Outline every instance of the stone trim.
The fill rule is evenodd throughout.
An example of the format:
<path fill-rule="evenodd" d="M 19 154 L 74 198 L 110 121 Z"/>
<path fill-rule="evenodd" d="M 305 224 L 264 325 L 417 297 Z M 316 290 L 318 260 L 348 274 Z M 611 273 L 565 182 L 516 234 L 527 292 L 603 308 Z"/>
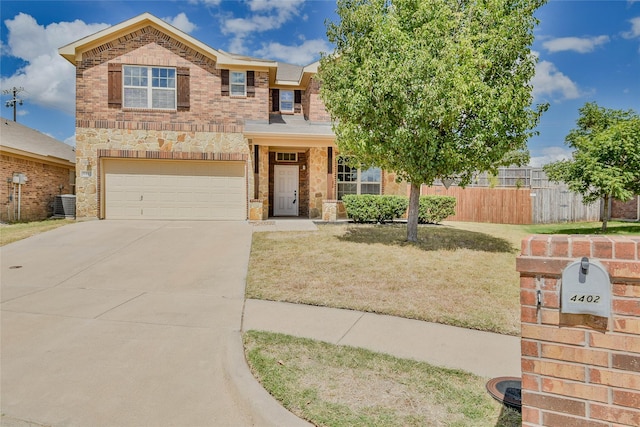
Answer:
<path fill-rule="evenodd" d="M 109 149 L 97 149 L 97 155 L 98 159 L 103 158 L 120 158 L 143 159 L 157 159 L 180 160 L 195 160 L 218 161 L 248 161 L 248 155 L 244 153 L 232 153 L 192 152 L 157 151 L 141 151 L 131 150 Z"/>
<path fill-rule="evenodd" d="M 243 133 L 244 129 L 244 125 L 218 123 L 208 124 L 181 123 L 159 122 L 118 121 L 102 120 L 84 120 L 78 119 L 76 122 L 76 128 L 113 129 L 136 130 L 172 131 L 181 132 L 201 132 L 224 133 Z"/>

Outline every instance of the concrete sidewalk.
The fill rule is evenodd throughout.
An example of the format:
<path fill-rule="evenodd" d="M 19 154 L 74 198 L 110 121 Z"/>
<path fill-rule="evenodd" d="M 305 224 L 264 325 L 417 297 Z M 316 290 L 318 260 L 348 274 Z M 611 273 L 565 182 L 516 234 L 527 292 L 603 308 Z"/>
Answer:
<path fill-rule="evenodd" d="M 465 370 L 480 376 L 491 378 L 503 376 L 521 376 L 520 357 L 520 338 L 420 321 L 348 310 L 257 300 L 246 300 L 243 321 L 243 331 L 258 330 L 277 332 L 300 337 L 310 338 L 340 345 L 359 347 L 404 358 L 427 362 L 434 365 Z"/>

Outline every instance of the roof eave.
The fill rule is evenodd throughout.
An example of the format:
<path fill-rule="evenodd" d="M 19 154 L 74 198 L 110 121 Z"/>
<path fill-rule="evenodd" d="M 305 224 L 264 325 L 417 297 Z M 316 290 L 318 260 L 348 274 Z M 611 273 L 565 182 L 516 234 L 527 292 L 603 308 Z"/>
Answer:
<path fill-rule="evenodd" d="M 203 54 L 215 60 L 218 66 L 227 66 L 231 68 L 239 68 L 268 69 L 277 63 L 274 61 L 260 60 L 253 58 L 238 58 L 225 52 L 214 49 L 173 26 L 149 13 L 144 13 L 119 24 L 114 25 L 62 47 L 58 49 L 58 53 L 74 65 L 82 59 L 82 54 L 112 40 L 150 25 L 170 35 L 182 43 Z"/>

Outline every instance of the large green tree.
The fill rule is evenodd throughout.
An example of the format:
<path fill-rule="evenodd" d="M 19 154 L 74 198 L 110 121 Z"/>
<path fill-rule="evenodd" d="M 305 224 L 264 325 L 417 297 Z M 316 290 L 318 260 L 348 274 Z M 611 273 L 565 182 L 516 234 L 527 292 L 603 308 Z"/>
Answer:
<path fill-rule="evenodd" d="M 417 241 L 418 208 L 420 185 L 431 184 L 437 179 L 455 178 L 462 185 L 468 184 L 474 171 L 494 170 L 514 158 L 529 159 L 525 144 L 545 107 L 532 109 L 531 80 L 534 74 L 536 58 L 530 52 L 536 20 L 533 14 L 546 0 L 337 0 L 338 22 L 328 22 L 328 38 L 336 47 L 332 54 L 323 56 L 319 71 L 322 98 L 333 120 L 339 151 L 358 160 L 363 167 L 374 165 L 397 173 L 400 178 L 411 184 L 407 240 Z"/>
<path fill-rule="evenodd" d="M 612 197 L 624 201 L 631 200 L 635 194 L 640 194 L 640 116 L 631 110 L 617 110 L 600 107 L 595 103 L 588 103 L 580 109 L 580 115 L 577 121 L 577 127 L 566 136 L 565 143 L 575 149 L 571 160 L 559 161 L 543 166 L 550 180 L 566 182 L 571 190 L 582 194 L 584 201 L 590 203 L 602 199 L 604 206 L 602 232 L 606 231 L 609 214 L 609 202 Z"/>

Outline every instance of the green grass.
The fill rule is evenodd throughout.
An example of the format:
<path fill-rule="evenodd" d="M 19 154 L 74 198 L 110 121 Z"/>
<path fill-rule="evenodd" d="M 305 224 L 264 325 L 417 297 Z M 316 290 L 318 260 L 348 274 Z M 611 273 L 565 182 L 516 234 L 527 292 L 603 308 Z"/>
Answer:
<path fill-rule="evenodd" d="M 244 336 L 247 359 L 254 374 L 266 389 L 290 411 L 318 426 L 380 426 L 520 426 L 520 414 L 505 408 L 489 396 L 485 388 L 486 379 L 462 371 L 435 367 L 426 363 L 402 359 L 357 348 L 335 345 L 273 333 L 249 331 Z"/>
<path fill-rule="evenodd" d="M 75 220 L 67 219 L 48 219 L 48 220 L 9 224 L 4 224 L 0 225 L 0 246 L 24 239 L 40 233 L 48 231 L 75 222 Z"/>
<path fill-rule="evenodd" d="M 531 234 L 585 234 L 608 235 L 640 235 L 640 223 L 635 222 L 609 221 L 606 233 L 602 233 L 600 222 L 569 223 L 559 224 L 541 224 L 521 226 Z"/>

